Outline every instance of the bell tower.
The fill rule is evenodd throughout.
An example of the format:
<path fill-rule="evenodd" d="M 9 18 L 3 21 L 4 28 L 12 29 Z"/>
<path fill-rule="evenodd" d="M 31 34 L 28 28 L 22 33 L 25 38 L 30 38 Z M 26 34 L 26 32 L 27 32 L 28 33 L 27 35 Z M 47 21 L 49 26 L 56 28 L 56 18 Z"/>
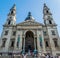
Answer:
<path fill-rule="evenodd" d="M 16 5 L 14 4 L 12 8 L 11 7 L 9 14 L 8 12 L 7 20 L 5 24 L 6 25 L 15 25 L 16 23 Z"/>
<path fill-rule="evenodd" d="M 44 2 L 43 13 L 43 17 L 45 26 L 46 25 L 56 25 L 56 24 L 53 19 L 52 14 L 50 11 L 50 10 L 46 5 Z"/>
<path fill-rule="evenodd" d="M 50 52 L 52 55 L 56 55 L 56 51 L 58 51 L 58 49 L 60 49 L 59 47 L 60 45 L 59 45 L 59 41 L 60 41 L 59 39 L 58 30 L 57 30 L 57 24 L 55 22 L 53 18 L 52 13 L 50 12 L 50 9 L 46 5 L 45 3 L 43 8 L 43 19 L 44 19 L 45 29 L 44 30 L 46 31 L 48 37 L 47 37 L 48 39 L 46 39 L 47 43 L 46 45 L 48 44 L 49 45 Z M 46 29 L 46 30 L 45 30 Z M 47 49 L 47 48 L 46 48 Z M 56 49 L 57 48 L 57 49 Z"/>

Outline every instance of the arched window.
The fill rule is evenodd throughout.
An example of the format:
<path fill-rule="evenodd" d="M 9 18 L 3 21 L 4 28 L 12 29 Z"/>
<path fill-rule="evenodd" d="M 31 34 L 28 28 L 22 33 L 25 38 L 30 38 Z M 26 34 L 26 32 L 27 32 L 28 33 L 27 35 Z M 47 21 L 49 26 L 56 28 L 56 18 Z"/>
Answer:
<path fill-rule="evenodd" d="M 13 11 L 11 11 L 11 14 L 13 14 Z"/>
<path fill-rule="evenodd" d="M 46 12 L 47 13 L 49 13 L 48 9 Z"/>
<path fill-rule="evenodd" d="M 49 24 L 52 24 L 52 22 L 53 21 L 49 20 Z"/>
<path fill-rule="evenodd" d="M 10 19 L 8 22 L 8 25 L 10 25 L 11 21 Z"/>

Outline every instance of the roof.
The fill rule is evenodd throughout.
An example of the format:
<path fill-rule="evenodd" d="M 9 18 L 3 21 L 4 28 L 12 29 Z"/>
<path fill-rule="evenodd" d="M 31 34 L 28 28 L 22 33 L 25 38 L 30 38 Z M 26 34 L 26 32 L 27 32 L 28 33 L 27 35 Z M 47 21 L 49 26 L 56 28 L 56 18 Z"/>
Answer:
<path fill-rule="evenodd" d="M 34 18 L 31 14 L 31 12 L 28 12 L 28 15 L 25 20 L 26 21 L 30 20 L 28 21 L 34 21 Z"/>

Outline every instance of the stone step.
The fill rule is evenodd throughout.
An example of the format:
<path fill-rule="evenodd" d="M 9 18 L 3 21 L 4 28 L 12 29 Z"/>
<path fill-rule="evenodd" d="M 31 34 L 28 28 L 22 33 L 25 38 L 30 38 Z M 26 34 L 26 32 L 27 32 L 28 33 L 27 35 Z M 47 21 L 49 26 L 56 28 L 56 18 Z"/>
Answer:
<path fill-rule="evenodd" d="M 33 56 L 26 56 L 26 58 L 37 58 L 39 57 Z"/>
<path fill-rule="evenodd" d="M 44 57 L 38 57 L 27 55 L 26 57 L 18 56 L 0 56 L 0 58 L 46 58 Z"/>
<path fill-rule="evenodd" d="M 0 58 L 22 58 L 24 57 L 18 56 L 0 56 Z"/>

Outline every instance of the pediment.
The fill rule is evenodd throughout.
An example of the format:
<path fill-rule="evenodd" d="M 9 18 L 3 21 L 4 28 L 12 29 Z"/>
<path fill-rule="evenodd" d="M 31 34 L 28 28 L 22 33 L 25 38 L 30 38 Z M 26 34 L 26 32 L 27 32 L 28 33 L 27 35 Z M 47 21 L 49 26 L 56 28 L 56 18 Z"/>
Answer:
<path fill-rule="evenodd" d="M 36 25 L 34 26 L 39 25 L 44 25 L 40 23 L 35 21 L 25 21 L 21 23 L 16 24 L 18 25 L 27 26 L 33 25 L 32 26 Z"/>

